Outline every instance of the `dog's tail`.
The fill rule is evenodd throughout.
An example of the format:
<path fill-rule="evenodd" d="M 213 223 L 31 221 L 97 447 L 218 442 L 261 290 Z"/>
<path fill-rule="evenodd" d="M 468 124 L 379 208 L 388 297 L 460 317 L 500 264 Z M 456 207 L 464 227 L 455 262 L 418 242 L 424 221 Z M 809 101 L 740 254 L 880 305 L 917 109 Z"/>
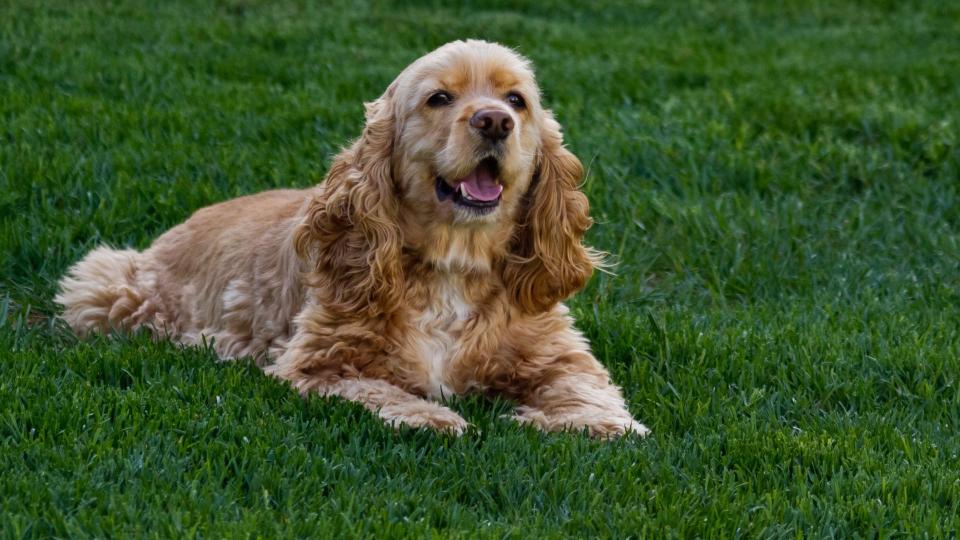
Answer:
<path fill-rule="evenodd" d="M 145 293 L 137 287 L 137 277 L 143 254 L 134 250 L 118 250 L 105 246 L 100 246 L 89 253 L 81 260 L 70 268 L 59 284 L 60 291 L 54 300 L 64 308 L 62 317 L 77 334 L 82 336 L 94 331 L 106 331 L 110 329 L 130 329 L 136 326 L 146 305 Z"/>

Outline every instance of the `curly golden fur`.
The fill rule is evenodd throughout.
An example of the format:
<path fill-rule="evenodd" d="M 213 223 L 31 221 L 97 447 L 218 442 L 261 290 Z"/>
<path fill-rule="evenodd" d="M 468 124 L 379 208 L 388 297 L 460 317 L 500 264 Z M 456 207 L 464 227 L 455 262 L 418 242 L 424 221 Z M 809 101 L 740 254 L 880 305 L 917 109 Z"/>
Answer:
<path fill-rule="evenodd" d="M 64 308 L 63 317 L 79 335 L 113 328 L 144 329 L 189 345 L 211 340 L 220 358 L 253 357 L 272 375 L 288 381 L 299 391 L 333 395 L 361 403 L 391 425 L 425 426 L 462 434 L 468 422 L 436 400 L 470 392 L 501 395 L 518 402 L 515 420 L 547 430 L 585 429 L 601 438 L 649 431 L 629 414 L 621 394 L 576 328 L 562 301 L 585 285 L 600 257 L 581 241 L 590 224 L 587 198 L 577 189 L 584 173 L 580 161 L 564 147 L 560 127 L 549 110 L 543 109 L 530 63 L 507 47 L 479 41 L 457 41 L 443 46 L 409 65 L 366 111 L 366 125 L 360 138 L 337 155 L 322 185 L 306 190 L 279 190 L 236 199 L 202 209 L 157 239 L 145 252 L 98 247 L 74 266 L 63 279 L 57 300 Z"/>

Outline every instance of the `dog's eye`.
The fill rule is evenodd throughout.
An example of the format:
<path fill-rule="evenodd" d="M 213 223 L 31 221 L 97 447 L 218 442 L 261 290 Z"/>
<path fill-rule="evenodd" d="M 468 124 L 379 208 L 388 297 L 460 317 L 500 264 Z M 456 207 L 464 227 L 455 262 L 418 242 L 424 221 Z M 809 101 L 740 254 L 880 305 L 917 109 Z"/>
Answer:
<path fill-rule="evenodd" d="M 439 91 L 434 93 L 429 97 L 427 101 L 427 105 L 431 107 L 441 107 L 446 106 L 451 104 L 454 100 L 453 96 L 449 93 L 444 91 Z"/>
<path fill-rule="evenodd" d="M 520 110 L 526 108 L 526 104 L 524 98 L 519 94 L 514 92 L 510 92 L 506 97 L 507 102 L 516 109 Z"/>

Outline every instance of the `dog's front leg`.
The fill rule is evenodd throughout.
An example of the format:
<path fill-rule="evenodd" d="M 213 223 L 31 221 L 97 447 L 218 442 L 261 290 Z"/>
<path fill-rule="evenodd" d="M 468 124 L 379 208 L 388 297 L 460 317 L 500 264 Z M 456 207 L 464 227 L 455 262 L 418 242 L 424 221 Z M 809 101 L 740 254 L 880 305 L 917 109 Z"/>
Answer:
<path fill-rule="evenodd" d="M 576 431 L 587 429 L 591 436 L 602 438 L 618 437 L 631 432 L 645 437 L 651 430 L 635 420 L 627 409 L 618 387 L 605 380 L 606 376 L 585 373 L 567 372 L 555 378 L 546 377 L 542 384 L 530 388 L 520 399 L 514 419 L 519 422 L 533 425 L 544 431 Z"/>
<path fill-rule="evenodd" d="M 264 369 L 267 373 L 287 381 L 302 394 L 316 393 L 326 396 L 336 396 L 361 404 L 394 428 L 405 426 L 416 428 L 424 427 L 460 435 L 466 430 L 469 424 L 453 410 L 415 395 L 384 379 L 367 376 L 353 369 L 309 369 L 313 358 L 323 355 L 314 350 L 312 354 L 293 346 L 277 359 L 277 363 Z"/>
<path fill-rule="evenodd" d="M 418 428 L 425 427 L 460 435 L 467 429 L 468 423 L 454 411 L 442 405 L 424 399 L 409 393 L 385 380 L 359 377 L 361 378 L 343 378 L 330 382 L 303 381 L 303 386 L 326 396 L 338 396 L 344 399 L 362 404 L 366 408 L 377 415 L 388 424 L 396 428 L 403 426 Z"/>

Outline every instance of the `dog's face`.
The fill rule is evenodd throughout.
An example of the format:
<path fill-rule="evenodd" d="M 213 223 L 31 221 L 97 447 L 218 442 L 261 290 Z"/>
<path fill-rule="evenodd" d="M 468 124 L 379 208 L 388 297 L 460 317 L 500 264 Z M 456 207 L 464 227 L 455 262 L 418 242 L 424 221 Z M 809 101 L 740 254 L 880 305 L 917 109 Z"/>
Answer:
<path fill-rule="evenodd" d="M 577 188 L 585 175 L 580 160 L 563 146 L 562 130 L 551 112 L 542 107 L 530 63 L 504 46 L 480 41 L 457 41 L 440 47 L 408 66 L 376 101 L 367 104 L 366 124 L 361 137 L 336 157 L 321 189 L 305 210 L 303 220 L 294 233 L 295 249 L 314 264 L 313 286 L 331 291 L 326 303 L 350 314 L 366 309 L 371 315 L 392 312 L 405 301 L 406 273 L 414 260 L 442 270 L 469 272 L 474 279 L 492 272 L 498 277 L 486 283 L 502 285 L 513 306 L 526 313 L 543 313 L 583 286 L 602 256 L 580 242 L 590 223 L 588 198 Z"/>
<path fill-rule="evenodd" d="M 449 44 L 420 59 L 401 74 L 392 88 L 396 122 L 394 175 L 401 191 L 403 212 L 415 213 L 416 222 L 473 227 L 494 224 L 511 216 L 531 183 L 539 144 L 541 108 L 538 89 L 528 63 L 507 48 L 491 43 L 469 41 Z"/>

